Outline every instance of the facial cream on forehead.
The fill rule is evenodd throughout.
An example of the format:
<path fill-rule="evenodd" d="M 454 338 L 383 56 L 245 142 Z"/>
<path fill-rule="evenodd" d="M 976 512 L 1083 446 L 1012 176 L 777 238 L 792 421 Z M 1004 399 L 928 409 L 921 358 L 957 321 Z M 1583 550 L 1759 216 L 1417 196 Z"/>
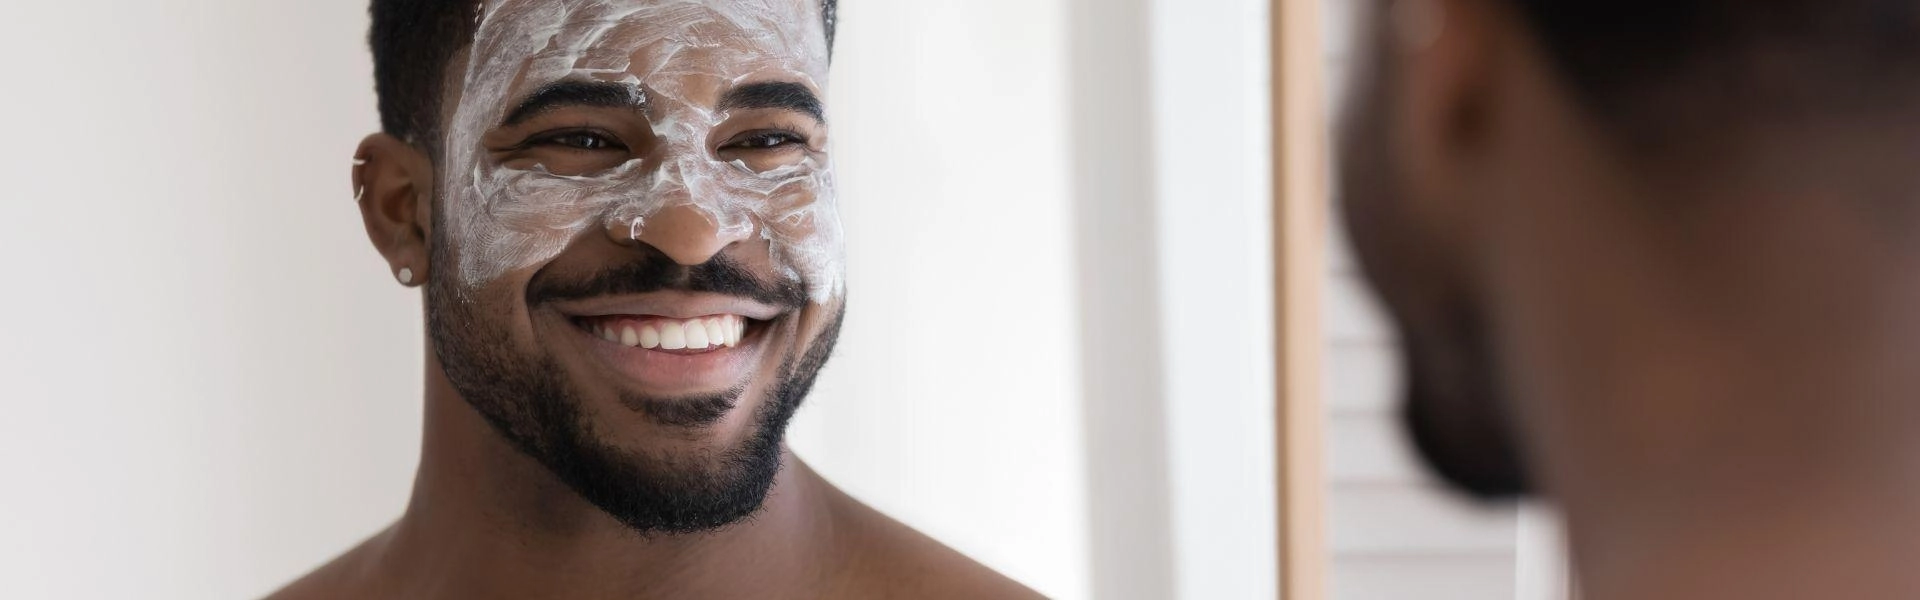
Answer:
<path fill-rule="evenodd" d="M 473 289 L 511 271 L 545 264 L 589 232 L 616 231 L 639 238 L 650 216 L 665 208 L 685 207 L 705 216 L 722 236 L 764 238 L 780 275 L 804 282 L 813 301 L 824 302 L 843 291 L 843 242 L 829 157 L 811 152 L 795 163 L 757 170 L 743 162 L 722 162 L 711 145 L 713 132 L 731 116 L 713 105 L 725 90 L 750 82 L 787 81 L 821 90 L 828 66 L 824 24 L 812 0 L 506 0 L 489 3 L 481 17 L 461 84 L 461 98 L 449 127 L 443 187 L 461 283 Z M 482 135 L 500 124 L 521 97 L 546 85 L 570 79 L 629 84 L 645 98 L 646 113 L 658 150 L 603 172 L 584 175 L 555 174 L 540 164 L 522 169 L 495 164 L 481 143 Z"/>

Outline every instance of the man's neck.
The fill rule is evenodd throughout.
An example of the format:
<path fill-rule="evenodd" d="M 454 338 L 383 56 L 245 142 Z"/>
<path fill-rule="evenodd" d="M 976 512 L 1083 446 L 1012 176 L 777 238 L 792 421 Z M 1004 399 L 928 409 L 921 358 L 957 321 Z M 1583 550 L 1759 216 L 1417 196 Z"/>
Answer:
<path fill-rule="evenodd" d="M 1730 410 L 1696 418 L 1724 420 L 1718 427 L 1696 429 L 1690 441 L 1682 423 L 1691 417 L 1677 415 L 1667 432 L 1658 431 L 1657 416 L 1642 423 L 1654 432 L 1637 438 L 1619 430 L 1608 447 L 1559 448 L 1560 460 L 1547 463 L 1549 493 L 1563 505 L 1568 519 L 1576 570 L 1589 598 L 1676 599 L 1711 598 L 1920 598 L 1920 571 L 1909 563 L 1920 551 L 1920 422 L 1914 409 L 1889 400 L 1852 396 L 1744 389 L 1717 398 Z M 1620 396 L 1586 401 L 1619 404 L 1697 398 L 1720 381 L 1749 374 L 1703 371 L 1700 380 L 1648 385 L 1622 384 Z M 1798 415 L 1776 409 L 1789 402 L 1822 405 Z"/>
<path fill-rule="evenodd" d="M 777 598 L 830 584 L 838 542 L 832 489 L 789 453 L 760 512 L 745 521 L 713 532 L 687 535 L 641 535 L 579 497 L 541 465 L 508 445 L 438 377 L 430 377 L 422 457 L 412 499 L 404 516 L 370 548 L 369 572 L 387 583 L 382 586 L 408 597 L 612 597 L 635 598 L 735 597 Z"/>
<path fill-rule="evenodd" d="M 1545 485 L 1567 514 L 1578 576 L 1590 598 L 1920 598 L 1920 570 L 1907 563 L 1920 553 L 1920 390 L 1920 312 L 1920 252 L 1890 246 L 1854 222 L 1806 214 L 1796 227 L 1763 231 L 1735 214 L 1718 221 L 1722 237 L 1697 236 L 1688 259 L 1620 266 L 1595 263 L 1555 301 L 1561 318 L 1524 325 L 1547 334 L 1508 327 L 1509 357 L 1527 363 L 1516 386 L 1528 400 L 1520 408 Z"/>

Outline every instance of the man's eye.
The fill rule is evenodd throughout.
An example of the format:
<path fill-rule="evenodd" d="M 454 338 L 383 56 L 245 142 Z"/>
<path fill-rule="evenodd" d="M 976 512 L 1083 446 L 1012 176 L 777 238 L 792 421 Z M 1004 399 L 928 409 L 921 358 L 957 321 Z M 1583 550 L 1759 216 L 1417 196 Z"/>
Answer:
<path fill-rule="evenodd" d="M 750 149 L 772 149 L 791 144 L 804 145 L 807 141 L 792 133 L 776 131 L 769 131 L 752 134 L 733 143 L 728 145 L 729 148 Z"/>
<path fill-rule="evenodd" d="M 592 151 L 616 149 L 621 147 L 619 143 L 606 136 L 590 132 L 571 132 L 546 137 L 536 140 L 534 145 L 554 145 L 579 150 Z"/>

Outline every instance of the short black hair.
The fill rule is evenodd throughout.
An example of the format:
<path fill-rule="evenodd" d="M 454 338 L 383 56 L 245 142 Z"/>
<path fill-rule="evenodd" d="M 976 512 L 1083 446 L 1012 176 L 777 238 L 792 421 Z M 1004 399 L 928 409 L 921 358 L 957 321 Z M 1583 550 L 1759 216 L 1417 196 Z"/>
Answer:
<path fill-rule="evenodd" d="M 373 58 L 376 95 L 383 132 L 413 143 L 437 146 L 440 101 L 446 68 L 455 52 L 471 43 L 483 4 L 480 0 L 371 0 L 370 7 L 371 22 L 369 44 Z M 820 0 L 829 52 L 833 46 L 837 22 L 837 0 Z"/>
<path fill-rule="evenodd" d="M 1909 0 L 1506 0 L 1531 29 L 1578 98 L 1603 118 L 1617 119 L 1625 129 L 1693 124 L 1712 127 L 1729 123 L 1698 123 L 1698 117 L 1732 118 L 1819 114 L 1857 114 L 1874 109 L 1910 106 L 1920 77 L 1920 4 Z"/>

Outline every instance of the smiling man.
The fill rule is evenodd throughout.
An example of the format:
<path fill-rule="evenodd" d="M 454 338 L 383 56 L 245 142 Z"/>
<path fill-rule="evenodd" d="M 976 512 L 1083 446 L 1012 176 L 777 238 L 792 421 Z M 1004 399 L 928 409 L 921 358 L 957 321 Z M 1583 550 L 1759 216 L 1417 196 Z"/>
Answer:
<path fill-rule="evenodd" d="M 401 285 L 422 286 L 428 335 L 425 436 L 412 502 L 396 524 L 278 594 L 286 598 L 1031 598 L 1032 592 L 851 499 L 791 456 L 783 432 L 833 348 L 844 310 L 842 250 L 823 102 L 836 8 L 828 0 L 374 0 L 372 40 L 384 132 L 367 137 L 357 152 L 352 178 L 368 234 Z"/>

